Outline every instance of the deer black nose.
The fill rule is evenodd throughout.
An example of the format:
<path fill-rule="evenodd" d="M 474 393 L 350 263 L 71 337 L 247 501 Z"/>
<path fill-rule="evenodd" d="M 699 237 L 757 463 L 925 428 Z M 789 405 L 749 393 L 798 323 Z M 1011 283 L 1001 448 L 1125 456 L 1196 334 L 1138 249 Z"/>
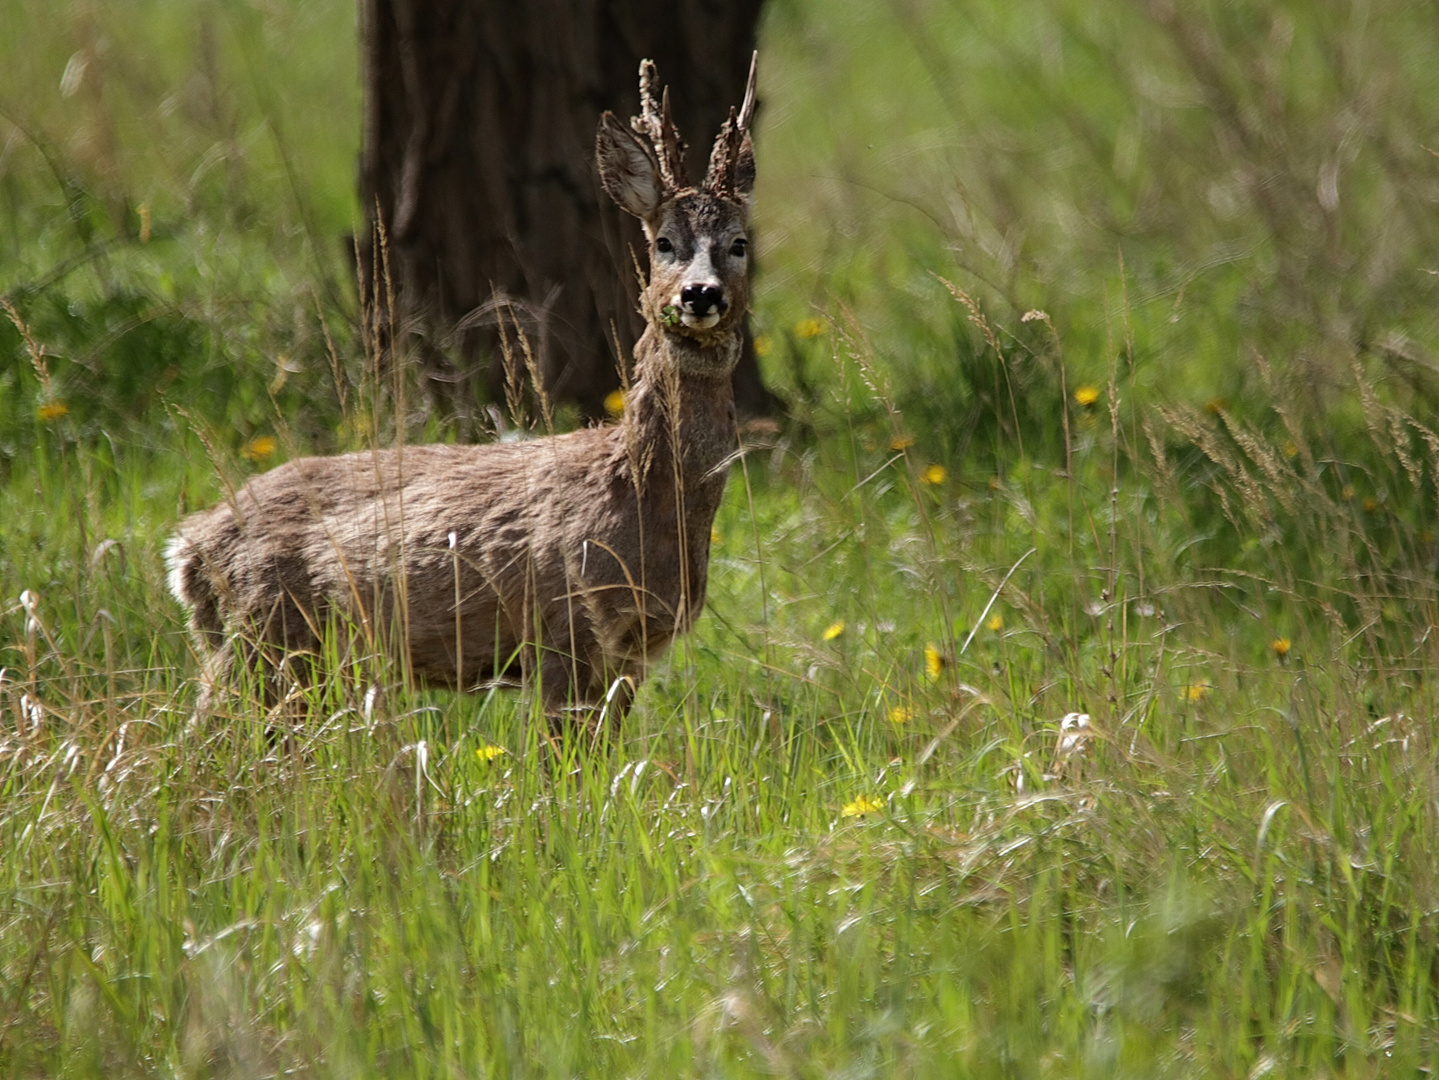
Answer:
<path fill-rule="evenodd" d="M 712 309 L 722 313 L 728 306 L 724 298 L 722 289 L 718 286 L 706 284 L 687 285 L 681 290 L 680 299 L 684 308 L 696 316 L 703 317 L 709 314 Z"/>

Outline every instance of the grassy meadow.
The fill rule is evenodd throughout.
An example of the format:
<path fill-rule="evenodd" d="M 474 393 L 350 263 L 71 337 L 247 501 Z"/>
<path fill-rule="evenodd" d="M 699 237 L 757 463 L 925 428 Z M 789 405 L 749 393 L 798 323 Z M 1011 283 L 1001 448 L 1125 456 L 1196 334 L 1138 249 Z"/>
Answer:
<path fill-rule="evenodd" d="M 343 677 L 315 689 L 304 727 L 275 745 L 259 704 L 210 725 L 190 723 L 197 667 L 159 556 L 177 518 L 288 457 L 452 436 L 444 421 L 374 379 L 341 238 L 362 224 L 354 188 L 360 101 L 351 0 L 0 0 L 0 936 L 0 1077 L 1361 1077 L 1429 1075 L 1439 1058 L 1439 586 L 1439 29 L 1433 4 L 958 0 L 769 0 L 762 33 L 755 321 L 767 377 L 793 406 L 782 434 L 736 465 L 716 529 L 706 613 L 645 686 L 621 735 L 600 748 L 543 746 L 542 722 L 518 693 L 459 696 L 393 686 L 377 700 Z"/>

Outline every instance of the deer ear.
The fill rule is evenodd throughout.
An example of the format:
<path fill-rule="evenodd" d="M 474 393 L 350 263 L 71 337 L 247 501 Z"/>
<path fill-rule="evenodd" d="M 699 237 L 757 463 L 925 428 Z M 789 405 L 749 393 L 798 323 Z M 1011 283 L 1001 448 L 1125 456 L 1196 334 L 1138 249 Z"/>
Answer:
<path fill-rule="evenodd" d="M 602 115 L 597 134 L 596 149 L 600 177 L 604 188 L 621 208 L 642 220 L 650 218 L 662 203 L 664 195 L 658 164 L 652 152 L 637 136 L 620 124 L 612 112 L 607 111 Z"/>
<path fill-rule="evenodd" d="M 735 162 L 733 182 L 735 193 L 747 197 L 753 190 L 756 174 L 754 150 L 750 134 L 745 132 Z"/>

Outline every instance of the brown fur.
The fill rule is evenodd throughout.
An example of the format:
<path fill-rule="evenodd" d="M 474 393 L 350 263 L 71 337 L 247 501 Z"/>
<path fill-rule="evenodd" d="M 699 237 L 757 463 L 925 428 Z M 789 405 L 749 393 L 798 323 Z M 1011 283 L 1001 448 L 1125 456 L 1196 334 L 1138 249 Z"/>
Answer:
<path fill-rule="evenodd" d="M 753 161 L 747 130 L 724 132 L 723 176 L 712 171 L 702 189 L 677 188 L 660 163 L 679 138 L 645 93 L 646 112 L 634 129 L 661 136 L 641 141 L 605 113 L 597 139 L 601 179 L 623 208 L 641 217 L 651 244 L 651 277 L 641 301 L 648 328 L 636 346 L 634 380 L 620 424 L 522 442 L 466 447 L 438 445 L 296 460 L 251 480 L 231 499 L 183 521 L 167 552 L 173 593 L 191 609 L 190 623 L 205 658 L 207 695 L 229 683 L 236 651 L 275 680 L 301 655 L 317 652 L 328 626 L 337 623 L 390 649 L 424 682 L 470 689 L 516 674 L 538 686 L 551 716 L 575 707 L 593 716 L 609 698 L 616 719 L 651 661 L 693 623 L 705 596 L 711 528 L 736 440 L 730 374 L 737 360 L 748 291 L 743 245 Z M 698 282 L 723 294 L 718 320 L 692 315 L 685 298 Z"/>

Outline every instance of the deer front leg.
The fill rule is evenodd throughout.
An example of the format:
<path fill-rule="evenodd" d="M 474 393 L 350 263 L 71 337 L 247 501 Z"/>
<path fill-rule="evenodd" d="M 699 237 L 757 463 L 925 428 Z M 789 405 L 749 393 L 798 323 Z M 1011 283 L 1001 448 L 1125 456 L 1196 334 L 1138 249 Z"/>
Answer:
<path fill-rule="evenodd" d="M 559 651 L 544 651 L 538 662 L 539 694 L 553 733 L 557 736 L 578 730 L 595 740 L 604 734 L 616 734 L 633 701 L 637 687 L 634 679 L 627 674 L 596 670 L 584 661 Z"/>

